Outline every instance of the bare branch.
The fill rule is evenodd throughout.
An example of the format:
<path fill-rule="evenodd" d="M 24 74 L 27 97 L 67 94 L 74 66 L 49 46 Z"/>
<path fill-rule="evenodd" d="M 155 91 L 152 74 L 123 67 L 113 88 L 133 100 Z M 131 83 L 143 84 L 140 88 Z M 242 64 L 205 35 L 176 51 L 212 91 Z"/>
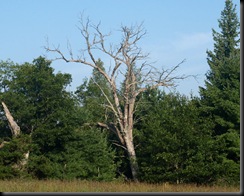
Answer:
<path fill-rule="evenodd" d="M 117 146 L 122 148 L 127 151 L 127 148 L 123 145 L 118 144 L 115 140 L 114 143 L 112 140 L 112 144 L 113 144 Z"/>
<path fill-rule="evenodd" d="M 185 60 L 182 61 L 171 69 L 169 70 L 162 70 L 162 72 L 158 71 L 156 68 L 152 68 L 156 70 L 157 71 L 153 72 L 152 69 L 148 72 L 144 78 L 143 82 L 145 83 L 149 83 L 150 84 L 149 88 L 151 89 L 154 89 L 160 86 L 170 87 L 175 86 L 175 81 L 178 80 L 182 80 L 187 78 L 191 76 L 180 75 L 182 76 L 172 76 L 173 72 L 174 72 L 178 69 L 181 64 L 185 62 Z M 139 93 L 143 92 L 148 89 L 148 87 L 143 87 L 145 88 L 141 88 L 137 91 L 136 95 L 141 94 Z"/>
<path fill-rule="evenodd" d="M 117 121 L 119 124 L 121 128 L 122 131 L 123 129 L 123 124 L 121 123 L 122 115 L 120 108 L 120 106 L 115 103 L 115 107 L 114 105 L 110 100 L 109 98 L 103 90 L 101 86 L 94 80 L 93 81 L 98 87 L 106 99 L 109 105 L 108 106 L 113 112 L 117 119 Z M 115 98 L 114 96 L 115 102 L 117 101 L 115 100 L 119 98 L 116 98 L 117 94 L 114 94 Z M 112 84 L 110 83 L 110 85 L 114 85 Z"/>
<path fill-rule="evenodd" d="M 106 124 L 99 122 L 98 121 L 97 125 L 111 131 L 116 135 L 123 146 L 125 145 L 125 142 L 123 137 L 120 132 L 117 128 L 117 127 L 112 124 L 113 123 Z"/>
<path fill-rule="evenodd" d="M 110 107 L 114 113 L 115 115 L 116 113 L 116 117 L 119 117 L 118 113 L 114 107 L 114 106 L 107 95 L 106 94 L 103 90 L 101 86 L 92 78 L 91 78 L 93 81 L 98 87 L 102 93 L 103 95 L 106 99 L 109 105 L 108 104 L 109 109 Z"/>

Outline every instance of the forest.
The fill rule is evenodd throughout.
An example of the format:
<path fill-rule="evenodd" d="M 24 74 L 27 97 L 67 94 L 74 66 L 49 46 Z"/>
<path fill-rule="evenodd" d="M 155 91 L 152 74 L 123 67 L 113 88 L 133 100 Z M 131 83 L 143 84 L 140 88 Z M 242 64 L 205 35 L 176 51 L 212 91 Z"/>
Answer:
<path fill-rule="evenodd" d="M 199 86 L 199 97 L 191 95 L 182 95 L 176 91 L 166 93 L 161 87 L 173 87 L 176 81 L 184 80 L 188 76 L 180 75 L 177 70 L 181 62 L 170 70 L 159 71 L 146 61 L 147 56 L 137 44 L 145 34 L 142 26 L 121 27 L 121 44 L 107 47 L 106 41 L 107 35 L 100 32 L 100 25 L 93 25 L 90 20 L 83 20 L 80 27 L 81 35 L 86 43 L 85 52 L 87 56 L 75 58 L 71 49 L 67 58 L 59 48 L 51 48 L 47 45 L 45 49 L 49 53 L 55 53 L 58 57 L 54 60 L 61 60 L 70 63 L 80 63 L 81 67 L 89 66 L 93 68 L 92 76 L 84 79 L 74 92 L 67 90 L 72 80 L 72 75 L 65 73 L 56 73 L 52 66 L 52 60 L 39 56 L 31 62 L 20 64 L 7 60 L 0 60 L 0 179 L 52 179 L 69 180 L 76 179 L 98 181 L 130 181 L 152 183 L 168 182 L 173 184 L 190 183 L 209 185 L 219 184 L 232 185 L 240 185 L 240 30 L 240 26 L 235 6 L 231 0 L 226 0 L 224 8 L 218 21 L 220 31 L 212 30 L 212 35 L 214 42 L 213 51 L 206 50 L 209 70 L 205 75 L 205 86 Z M 102 59 L 94 57 L 93 48 L 109 56 L 115 65 L 108 70 Z M 119 74 L 124 77 L 122 81 L 117 78 Z"/>

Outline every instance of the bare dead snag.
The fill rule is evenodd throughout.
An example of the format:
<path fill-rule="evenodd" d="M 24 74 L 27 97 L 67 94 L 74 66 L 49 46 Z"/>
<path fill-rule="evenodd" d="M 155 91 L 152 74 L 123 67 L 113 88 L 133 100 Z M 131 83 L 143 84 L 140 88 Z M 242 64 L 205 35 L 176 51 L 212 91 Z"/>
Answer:
<path fill-rule="evenodd" d="M 3 102 L 2 101 L 3 110 L 4 108 L 5 115 L 8 121 L 9 126 L 11 130 L 13 136 L 16 137 L 20 135 L 21 133 L 20 127 L 18 125 L 14 120 L 14 119 L 5 103 Z M 29 151 L 26 153 L 24 153 L 24 158 L 18 163 L 16 163 L 13 167 L 20 169 L 24 167 L 25 164 L 26 166 L 29 156 Z M 4 147 L 4 144 L 9 143 L 9 142 L 4 141 L 0 146 L 0 148 Z"/>
<path fill-rule="evenodd" d="M 20 133 L 20 128 L 14 120 L 14 119 L 9 110 L 8 109 L 8 108 L 4 102 L 2 102 L 2 104 L 6 117 L 8 121 L 9 126 L 14 137 L 18 136 Z"/>
<path fill-rule="evenodd" d="M 59 56 L 51 60 L 63 60 L 66 62 L 74 62 L 89 66 L 98 71 L 107 81 L 111 89 L 112 95 L 106 94 L 101 86 L 97 84 L 101 91 L 107 102 L 106 106 L 114 115 L 113 123 L 103 123 L 99 122 L 98 125 L 104 128 L 108 129 L 116 134 L 121 147 L 126 150 L 128 157 L 133 178 L 134 181 L 138 181 L 138 167 L 133 137 L 133 127 L 135 122 L 134 115 L 136 104 L 136 99 L 139 94 L 144 92 L 149 88 L 154 89 L 160 86 L 169 87 L 174 86 L 176 80 L 185 78 L 189 76 L 173 76 L 174 73 L 181 63 L 169 70 L 159 70 L 146 61 L 149 54 L 142 53 L 142 49 L 137 44 L 146 33 L 142 28 L 142 24 L 129 27 L 123 26 L 121 28 L 122 38 L 121 42 L 115 45 L 111 44 L 107 45 L 107 39 L 110 34 L 103 34 L 100 30 L 100 23 L 96 25 L 91 24 L 89 18 L 85 23 L 81 17 L 79 30 L 85 42 L 85 48 L 81 50 L 82 54 L 78 58 L 74 58 L 73 53 L 70 48 L 68 48 L 70 56 L 69 58 L 57 47 L 50 48 L 47 43 L 46 52 L 53 52 Z M 107 72 L 98 67 L 95 49 L 101 52 L 111 59 L 111 64 L 110 71 Z M 120 82 L 122 80 L 117 80 L 118 75 L 124 78 L 123 88 L 119 90 Z M 92 35 L 90 32 L 96 32 Z M 109 99 L 112 96 L 112 101 Z"/>

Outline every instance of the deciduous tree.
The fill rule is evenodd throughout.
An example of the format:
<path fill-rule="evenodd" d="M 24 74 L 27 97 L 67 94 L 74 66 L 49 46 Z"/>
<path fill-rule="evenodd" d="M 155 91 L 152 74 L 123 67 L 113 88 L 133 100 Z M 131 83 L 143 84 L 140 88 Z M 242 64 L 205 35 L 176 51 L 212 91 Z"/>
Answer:
<path fill-rule="evenodd" d="M 83 179 L 112 180 L 115 176 L 114 154 L 107 142 L 106 133 L 101 133 L 100 129 L 90 129 L 82 127 L 80 120 L 82 115 L 87 115 L 84 113 L 80 113 L 80 108 L 75 97 L 70 93 L 66 91 L 66 87 L 71 81 L 71 77 L 69 74 L 55 73 L 51 66 L 51 62 L 42 57 L 33 60 L 33 64 L 27 63 L 12 67 L 12 64 L 5 64 L 1 67 L 3 74 L 0 81 L 1 86 L 4 86 L 0 94 L 2 100 L 6 101 L 6 106 L 3 102 L 3 109 L 1 113 L 1 130 L 7 129 L 11 133 L 8 126 L 8 122 L 15 137 L 13 139 L 9 138 L 7 143 L 3 143 L 1 138 L 0 144 L 5 146 L 0 151 L 1 156 L 0 161 L 0 178 L 19 176 L 17 170 L 11 167 L 18 163 L 22 162 L 24 152 L 31 143 L 30 154 L 26 170 L 32 177 L 41 179 L 46 178 L 72 179 L 76 178 Z"/>

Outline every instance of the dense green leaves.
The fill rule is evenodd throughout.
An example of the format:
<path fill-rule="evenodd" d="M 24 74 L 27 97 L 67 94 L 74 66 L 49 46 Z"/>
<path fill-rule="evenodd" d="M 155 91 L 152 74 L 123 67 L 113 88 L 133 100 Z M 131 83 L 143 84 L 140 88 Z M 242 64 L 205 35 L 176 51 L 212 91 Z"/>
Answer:
<path fill-rule="evenodd" d="M 11 66 L 10 67 L 11 72 L 9 74 L 14 75 L 7 81 L 2 81 L 2 83 L 9 83 L 5 88 L 6 89 L 1 95 L 1 100 L 5 102 L 9 107 L 10 111 L 14 111 L 14 117 L 18 119 L 18 123 L 21 128 L 22 132 L 29 133 L 38 127 L 43 125 L 44 123 L 49 124 L 53 123 L 53 127 L 62 117 L 62 112 L 63 112 L 70 108 L 72 105 L 71 95 L 65 92 L 65 88 L 71 81 L 71 76 L 68 74 L 63 74 L 59 73 L 55 75 L 53 72 L 54 70 L 50 66 L 50 62 L 41 57 L 33 61 L 34 64 L 25 63 L 24 65 L 18 66 L 12 71 Z"/>
<path fill-rule="evenodd" d="M 106 135 L 97 130 L 81 128 L 83 112 L 80 107 L 77 99 L 70 93 L 65 90 L 66 86 L 71 82 L 71 77 L 69 74 L 53 73 L 55 71 L 50 67 L 50 62 L 41 57 L 33 60 L 33 64 L 26 63 L 22 65 L 14 66 L 10 63 L 2 64 L 3 75 L 1 83 L 6 85 L 1 94 L 1 98 L 8 106 L 18 124 L 21 128 L 21 133 L 26 133 L 31 140 L 30 156 L 25 170 L 32 176 L 40 179 L 47 178 L 71 179 L 75 178 L 105 180 L 111 180 L 115 175 L 115 164 L 113 163 L 114 155 L 107 142 Z M 2 153 L 6 152 L 3 157 L 6 163 L 8 159 L 10 163 L 3 168 L 12 171 L 12 164 L 16 163 L 23 152 L 17 154 L 4 146 L 0 151 Z M 1 113 L 3 122 L 1 129 L 6 132 L 11 133 L 8 126 L 4 113 Z M 5 134 L 4 139 L 9 138 L 11 146 L 15 140 L 11 140 L 11 134 Z M 8 176 L 4 173 L 3 178 Z M 10 160 L 11 157 L 15 158 Z"/>

